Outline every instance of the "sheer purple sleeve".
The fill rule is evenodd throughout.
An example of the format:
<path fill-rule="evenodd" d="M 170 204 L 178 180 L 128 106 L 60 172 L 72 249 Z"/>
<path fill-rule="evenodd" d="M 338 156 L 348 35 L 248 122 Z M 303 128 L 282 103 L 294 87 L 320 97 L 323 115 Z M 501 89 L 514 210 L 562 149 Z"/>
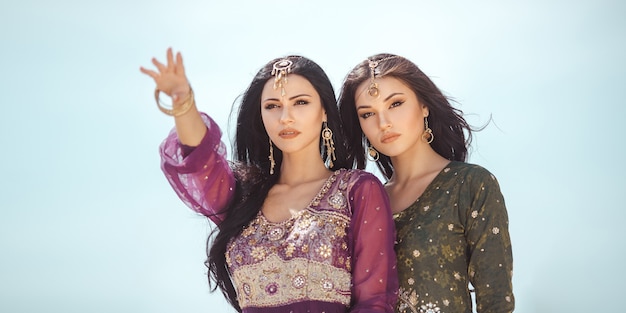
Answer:
<path fill-rule="evenodd" d="M 398 282 L 396 264 L 396 256 L 394 250 L 395 228 L 387 194 L 380 182 L 376 177 L 368 173 L 362 172 L 350 191 L 350 203 L 353 214 L 351 224 L 351 232 L 353 247 L 353 285 L 352 289 L 353 303 L 350 312 L 356 313 L 381 312 L 394 312 L 398 294 Z"/>
<path fill-rule="evenodd" d="M 177 194 L 185 204 L 195 211 L 210 218 L 214 223 L 218 224 L 223 220 L 223 216 L 220 212 L 233 196 L 235 184 L 234 176 L 226 159 L 226 152 L 224 144 L 220 141 L 221 132 L 217 124 L 206 114 L 201 114 L 208 130 L 198 146 L 191 149 L 180 144 L 174 128 L 160 146 L 161 167 L 166 177 Z"/>

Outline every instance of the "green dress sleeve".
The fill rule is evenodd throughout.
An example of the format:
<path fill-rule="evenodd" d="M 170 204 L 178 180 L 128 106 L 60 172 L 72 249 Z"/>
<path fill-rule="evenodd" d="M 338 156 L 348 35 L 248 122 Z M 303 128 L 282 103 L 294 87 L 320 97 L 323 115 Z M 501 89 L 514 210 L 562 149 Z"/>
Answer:
<path fill-rule="evenodd" d="M 514 308 L 514 298 L 511 284 L 513 264 L 511 245 L 508 227 L 508 217 L 503 196 L 496 178 L 484 168 L 478 166 L 468 174 L 464 187 L 468 197 L 463 197 L 467 203 L 461 207 L 467 208 L 465 215 L 465 234 L 469 249 L 469 261 L 468 272 L 470 280 L 475 289 L 477 312 L 482 313 L 499 313 L 512 312 Z"/>

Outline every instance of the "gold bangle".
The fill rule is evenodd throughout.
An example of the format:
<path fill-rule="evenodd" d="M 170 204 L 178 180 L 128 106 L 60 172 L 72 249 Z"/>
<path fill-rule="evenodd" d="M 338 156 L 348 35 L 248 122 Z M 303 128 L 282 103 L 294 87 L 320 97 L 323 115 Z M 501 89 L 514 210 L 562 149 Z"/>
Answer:
<path fill-rule="evenodd" d="M 167 115 L 176 117 L 184 114 L 188 112 L 195 103 L 194 94 L 192 89 L 190 86 L 189 94 L 187 98 L 178 108 L 174 108 L 170 109 L 166 108 L 161 101 L 159 96 L 161 91 L 157 87 L 155 90 L 155 98 L 157 106 L 161 112 Z"/>

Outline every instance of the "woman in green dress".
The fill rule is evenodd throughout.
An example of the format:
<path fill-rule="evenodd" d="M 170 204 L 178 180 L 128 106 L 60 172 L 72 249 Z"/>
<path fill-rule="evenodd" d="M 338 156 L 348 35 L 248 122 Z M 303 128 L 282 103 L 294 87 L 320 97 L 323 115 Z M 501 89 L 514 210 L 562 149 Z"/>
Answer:
<path fill-rule="evenodd" d="M 475 300 L 477 312 L 501 313 L 512 312 L 514 308 L 514 296 L 512 290 L 512 254 L 505 203 L 496 178 L 483 167 L 467 163 L 467 148 L 471 140 L 471 128 L 462 116 L 462 112 L 455 108 L 431 80 L 414 63 L 400 56 L 389 54 L 377 54 L 358 64 L 345 78 L 339 100 L 343 123 L 351 145 L 350 149 L 356 167 L 365 168 L 365 157 L 375 161 L 387 180 L 385 187 L 390 199 L 397 231 L 398 272 L 400 285 L 397 312 L 472 313 Z"/>

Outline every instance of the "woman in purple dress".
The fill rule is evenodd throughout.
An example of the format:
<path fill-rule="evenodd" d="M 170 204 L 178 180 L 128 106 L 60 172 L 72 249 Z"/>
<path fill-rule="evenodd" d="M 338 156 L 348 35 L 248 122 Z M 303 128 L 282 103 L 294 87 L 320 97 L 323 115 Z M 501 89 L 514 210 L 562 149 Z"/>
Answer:
<path fill-rule="evenodd" d="M 395 231 L 386 193 L 376 177 L 360 170 L 349 170 L 348 156 L 333 89 L 327 76 L 319 66 L 305 57 L 293 56 L 272 60 L 259 70 L 241 99 L 234 142 L 234 161 L 226 161 L 220 129 L 210 117 L 197 110 L 191 88 L 186 77 L 182 57 L 168 49 L 166 64 L 153 59 L 156 70 L 140 69 L 156 82 L 155 96 L 160 109 L 175 118 L 175 128 L 161 145 L 162 169 L 178 196 L 192 209 L 204 215 L 217 225 L 208 248 L 209 282 L 213 289 L 219 288 L 233 307 L 239 312 L 392 312 L 397 298 L 397 277 L 393 244 Z M 159 99 L 161 92 L 171 97 L 173 107 L 165 108 Z"/>

